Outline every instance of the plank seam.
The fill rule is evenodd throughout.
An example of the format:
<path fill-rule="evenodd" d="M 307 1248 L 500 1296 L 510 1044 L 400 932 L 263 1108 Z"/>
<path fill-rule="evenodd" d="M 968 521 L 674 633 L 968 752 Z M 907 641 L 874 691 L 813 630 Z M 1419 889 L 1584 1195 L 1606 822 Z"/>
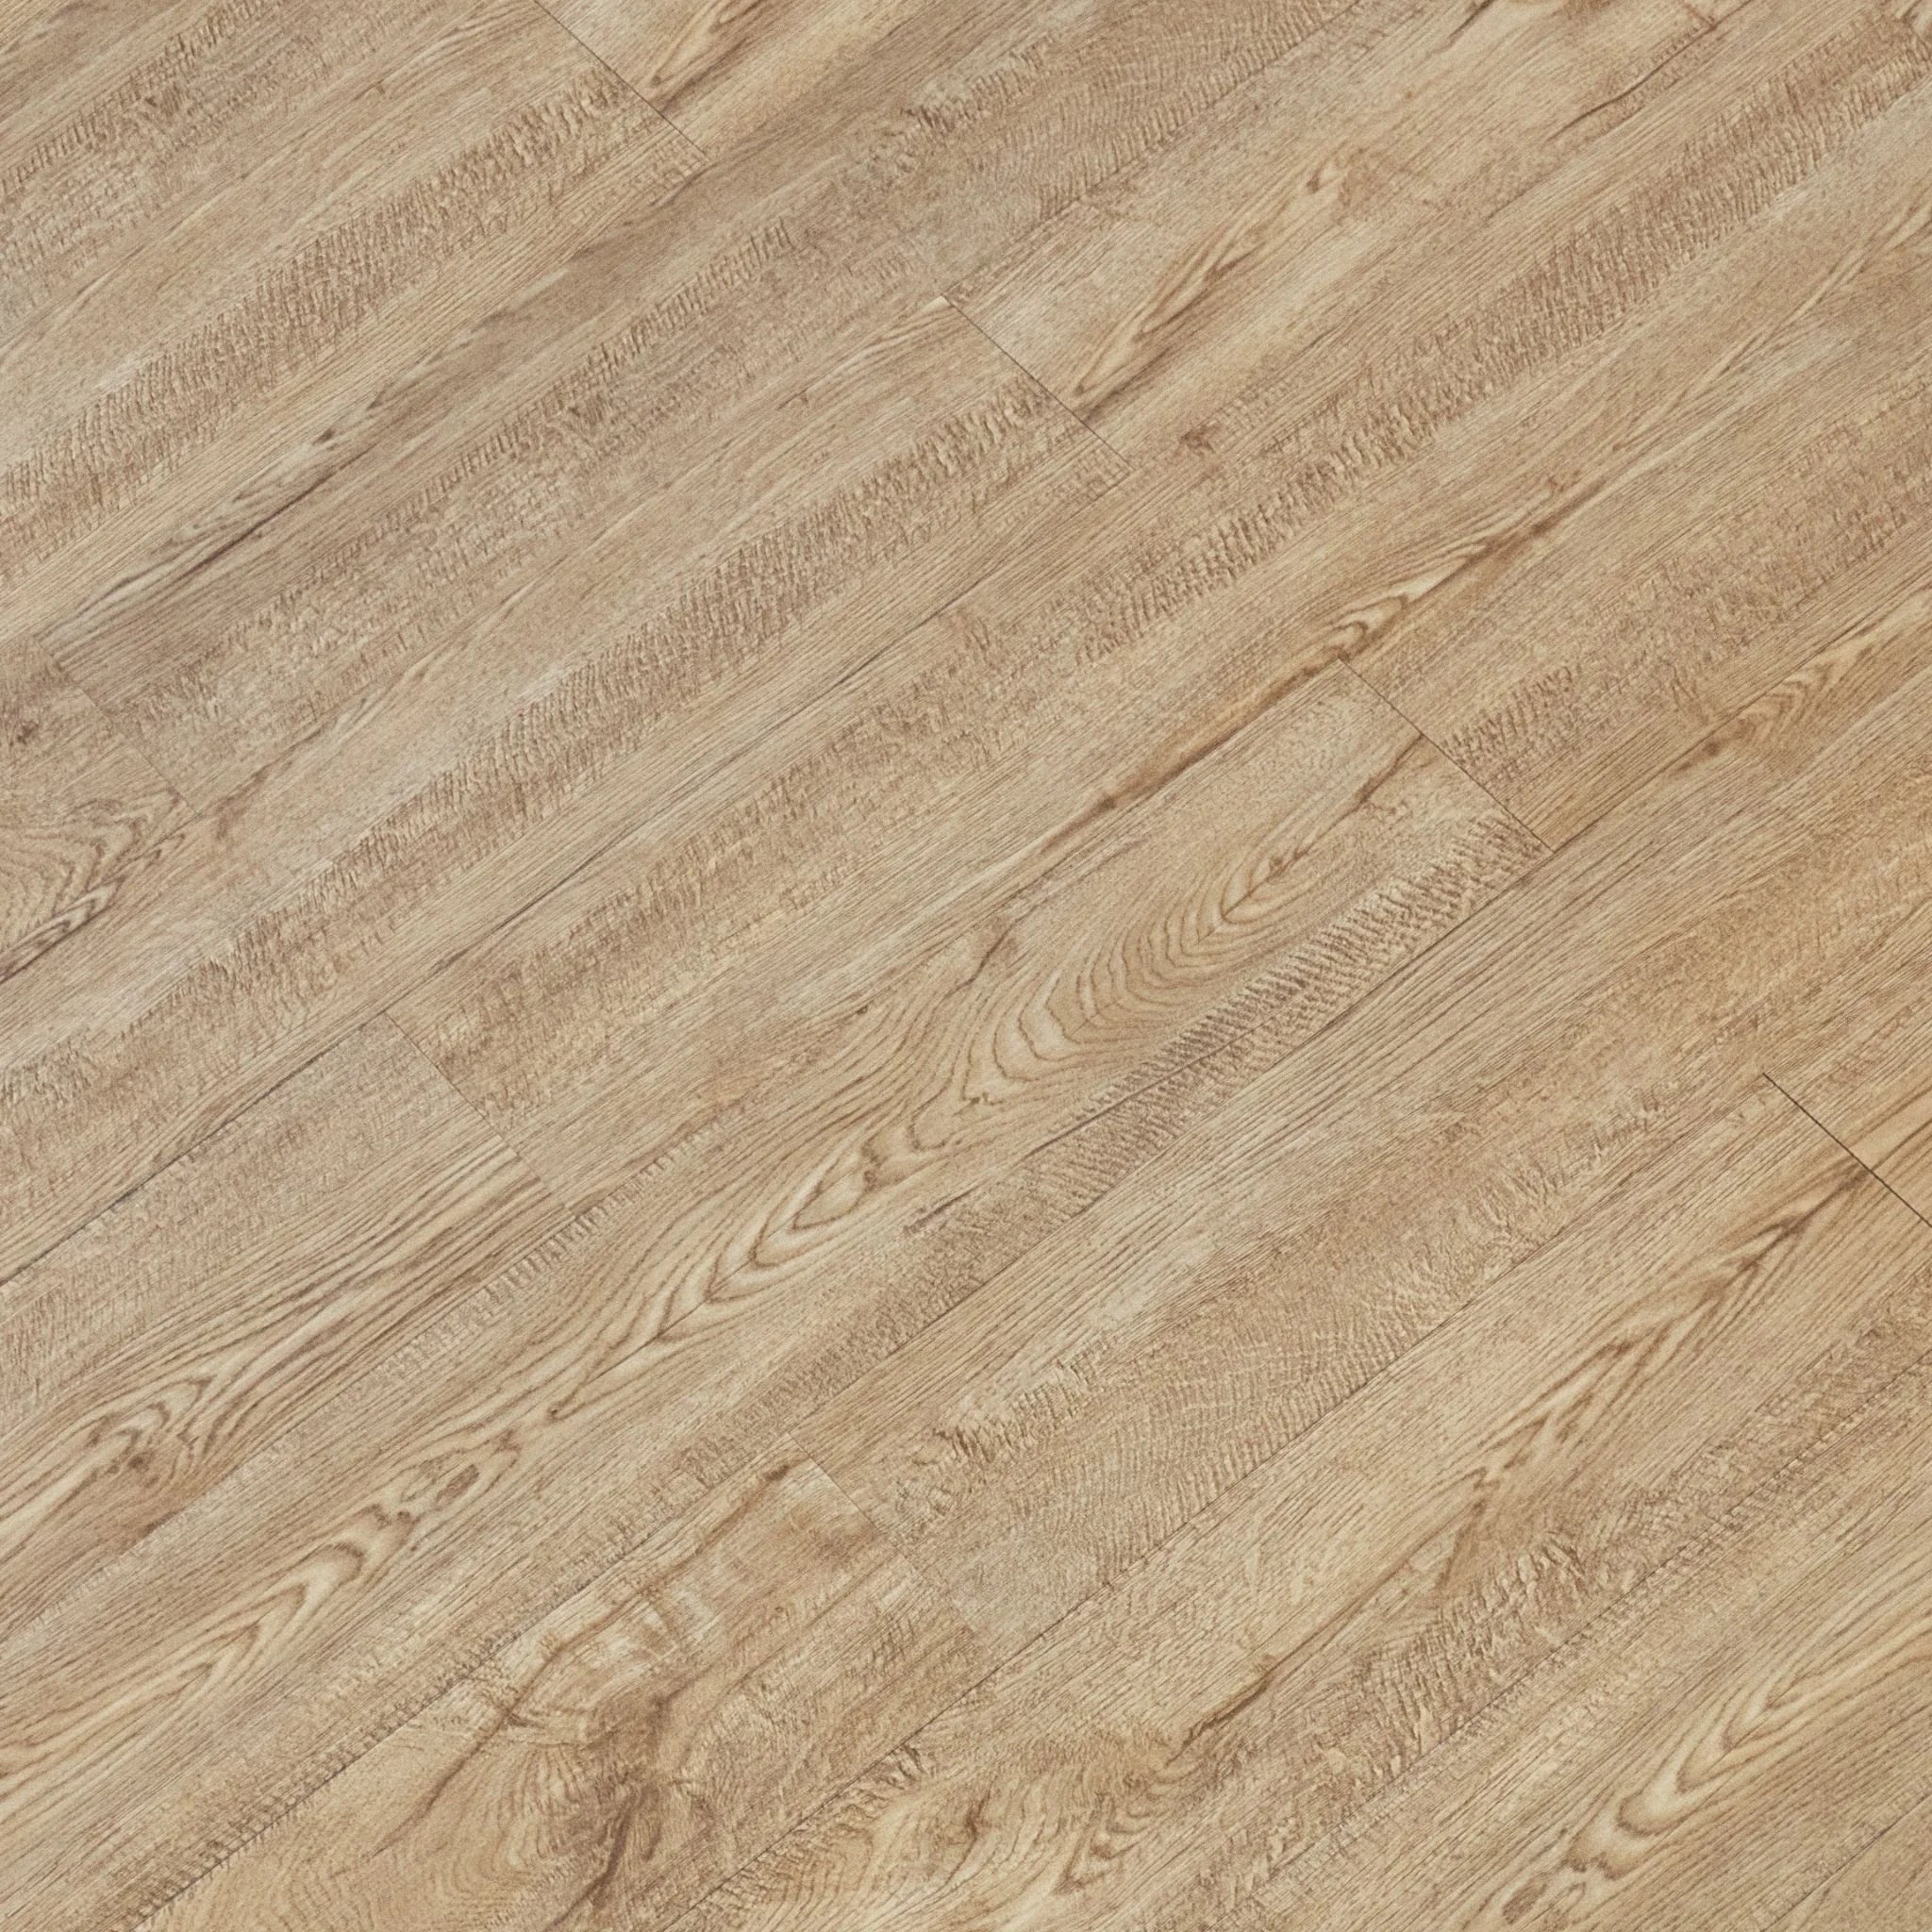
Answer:
<path fill-rule="evenodd" d="M 378 1018 L 387 1023 L 435 1079 L 475 1121 L 486 1139 L 508 1154 L 537 1184 L 558 1216 L 558 1225 L 567 1224 L 577 1218 L 577 1211 L 570 1206 L 530 1158 L 485 1113 L 396 1016 L 392 1006 L 382 1010 Z"/>
<path fill-rule="evenodd" d="M 42 657 L 92 710 L 114 740 L 148 769 L 157 782 L 168 791 L 186 815 L 183 828 L 206 817 L 206 805 L 190 797 L 186 788 L 162 767 L 141 738 L 113 714 L 81 676 L 44 643 L 41 646 Z"/>
<path fill-rule="evenodd" d="M 1932 1231 L 1932 1221 L 1903 1194 L 1875 1168 L 1866 1161 L 1815 1113 L 1802 1103 L 1781 1083 L 1766 1070 L 1759 1069 L 1760 1075 L 1768 1085 L 1829 1140 L 1849 1158 L 1924 1226 Z"/>
<path fill-rule="evenodd" d="M 922 1568 L 914 1557 L 878 1522 L 837 1477 L 830 1469 L 798 1436 L 787 1429 L 775 1441 L 791 1450 L 802 1463 L 808 1464 L 903 1563 L 925 1589 L 949 1610 L 983 1655 L 986 1647 L 972 1621 L 952 1595 Z"/>
<path fill-rule="evenodd" d="M 1034 386 L 1046 395 L 1068 416 L 1105 449 L 1129 474 L 1139 468 L 1048 384 L 1024 364 L 963 308 L 951 294 L 947 293 L 939 298 L 981 336 Z"/>
<path fill-rule="evenodd" d="M 1376 685 L 1346 656 L 1339 660 L 1371 696 L 1394 714 L 1531 839 L 1546 857 L 1555 849 L 1537 829 L 1511 808 L 1506 801 L 1481 780 Z"/>
<path fill-rule="evenodd" d="M 1923 1794 L 1909 1803 L 1878 1831 L 1833 1867 L 1814 1887 L 1778 1917 L 1766 1931 L 1773 1932 L 1800 1924 L 1799 1915 L 1826 1894 L 1839 1878 L 1865 1857 L 1903 1824 L 1925 1808 L 1932 1799 Z"/>
<path fill-rule="evenodd" d="M 351 1037 L 365 1021 L 359 1020 L 335 1030 L 325 1030 L 321 1043 L 294 1066 L 216 1124 L 196 1136 L 166 1160 L 138 1176 L 108 1202 L 88 1212 L 13 1268 L 0 1274 L 0 1288 L 4 1288 L 118 1208 L 306 1072 L 329 1052 Z"/>
<path fill-rule="evenodd" d="M 533 5 L 584 51 L 594 61 L 611 75 L 667 127 L 696 153 L 707 165 L 713 159 L 709 152 L 662 108 L 653 102 L 625 75 L 564 22 L 544 0 L 532 0 Z"/>

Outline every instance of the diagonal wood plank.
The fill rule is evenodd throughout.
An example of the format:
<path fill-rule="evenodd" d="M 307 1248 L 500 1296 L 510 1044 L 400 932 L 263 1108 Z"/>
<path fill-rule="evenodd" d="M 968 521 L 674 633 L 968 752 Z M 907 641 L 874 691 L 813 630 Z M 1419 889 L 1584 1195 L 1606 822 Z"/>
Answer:
<path fill-rule="evenodd" d="M 918 23 L 924 10 L 907 0 L 859 0 L 833 8 L 811 8 L 762 0 L 549 0 L 558 18 L 711 156 L 741 144 L 823 89 L 830 78 L 867 63 L 886 35 Z M 965 18 L 987 10 L 963 7 L 950 10 Z"/>
<path fill-rule="evenodd" d="M 0 1804 L 11 1884 L 38 1898 L 58 1876 L 41 1848 L 77 1829 L 96 1849 L 85 1898 L 61 1878 L 75 1913 L 151 1907 L 439 1692 L 454 1658 L 466 1664 L 760 1450 L 778 1429 L 974 1283 L 978 1243 L 920 1223 L 969 1181 L 1090 1120 L 1071 1165 L 1091 1197 L 1145 1157 L 1151 1124 L 1120 1074 L 1124 1049 L 1196 1023 L 1202 1034 L 1249 1031 L 1258 1005 L 1270 1045 L 1317 1030 L 1520 864 L 1521 835 L 1359 687 L 1341 681 L 1213 761 L 1172 802 L 1169 838 L 1200 875 L 1186 900 L 1149 901 L 1150 859 L 1132 839 L 1075 868 L 1014 929 L 999 960 L 982 930 L 883 999 L 797 1092 L 784 1083 L 722 1118 L 454 1310 L 363 1381 L 109 1565 L 5 1651 L 9 1681 L 47 1684 L 53 1702 L 9 1715 L 9 1729 L 44 1742 L 20 1756 Z M 1282 753 L 1304 767 L 1351 717 L 1357 736 L 1313 806 L 1282 823 L 1260 811 L 1243 846 L 1214 813 L 1215 841 L 1200 846 L 1202 795 L 1243 798 Z M 136 1815 L 110 1795 L 158 1750 L 198 1752 L 212 1736 L 251 1739 L 234 1772 Z M 158 1647 L 115 1685 L 77 1683 L 75 1659 L 133 1638 L 130 1610 L 165 1594 Z M 1262 961 L 1298 940 L 1286 967 L 1307 987 L 1288 1011 L 1241 995 Z M 1049 1190 L 1015 1231 L 1024 1239 L 1079 1210 L 1083 1197 Z M 1093 951 L 1085 925 L 1100 908 L 1133 921 Z M 562 1509 L 558 1486 L 591 1465 L 608 1477 Z M 1442 821 L 1421 808 L 1444 789 L 1461 808 Z M 132 1682 L 172 1689 L 129 1700 Z"/>
<path fill-rule="evenodd" d="M 896 314 L 939 292 L 997 246 L 1317 27 L 1348 0 L 1305 0 L 1282 17 L 1270 0 L 1247 0 L 1213 36 L 1149 33 L 1149 0 L 1061 0 L 1044 11 L 985 0 L 959 18 L 929 10 L 913 33 L 882 42 L 880 62 L 852 72 L 770 141 L 672 192 L 637 178 L 658 149 L 625 138 L 613 197 L 620 213 L 568 252 L 556 273 L 508 291 L 471 325 L 425 341 L 381 384 L 331 384 L 251 418 L 175 476 L 151 510 L 86 536 L 73 526 L 53 580 L 33 587 L 36 617 L 63 662 L 105 622 L 140 625 L 139 607 L 159 590 L 187 586 L 194 608 L 208 566 L 250 581 L 261 558 L 244 540 L 271 514 L 279 551 L 300 558 L 324 545 L 337 568 L 386 558 L 391 597 L 404 585 L 439 608 L 466 594 L 487 608 L 506 569 L 599 503 L 666 438 L 691 451 L 732 411 L 811 375 L 878 333 L 881 308 Z M 648 118 L 646 107 L 559 32 L 571 58 Z M 510 547 L 497 566 L 486 530 Z"/>
<path fill-rule="evenodd" d="M 1481 38 L 1444 34 L 1455 8 L 1408 0 L 1367 0 L 1336 15 L 1151 150 L 1040 225 L 954 291 L 964 307 L 1072 406 L 1134 456 L 1155 454 L 1268 383 L 1284 390 L 1290 358 L 1315 363 L 1291 391 L 1298 410 L 1343 366 L 1342 329 L 1378 333 L 1428 315 L 1440 325 L 1450 292 L 1441 275 L 1417 285 L 1409 262 L 1423 234 L 1471 234 L 1502 218 L 1508 246 L 1535 231 L 1545 247 L 1606 171 L 1575 115 L 1674 57 L 1694 72 L 1724 44 L 1673 0 L 1564 18 L 1536 8 L 1502 8 Z M 1557 175 L 1566 180 L 1532 229 L 1511 206 Z M 1777 52 L 1804 45 L 1802 15 L 1788 8 Z M 1759 72 L 1776 58 L 1757 51 Z"/>
<path fill-rule="evenodd" d="M 664 1924 L 898 1737 L 934 1703 L 963 1690 L 985 1668 L 965 1628 L 809 1462 L 792 1453 L 731 1480 L 515 1640 L 146 1923 L 158 1932 L 234 1925 L 345 1932 L 376 1920 L 455 1932 L 487 1919 L 500 1932 L 616 1920 Z"/>
<path fill-rule="evenodd" d="M 1913 721 L 1927 688 L 1932 635 L 1918 625 L 1860 640 L 1891 689 L 1874 704 L 1873 684 L 1820 674 L 1779 691 L 1655 799 L 1636 799 L 1322 1036 L 1266 1068 L 1199 1130 L 949 1312 L 800 1428 L 805 1442 L 1001 1649 L 1030 1639 L 1605 1194 L 1622 1187 L 1658 1121 L 1703 1110 L 1755 1078 L 1768 1041 L 1829 1039 L 1852 1006 L 1844 968 L 1891 931 L 1897 904 L 1919 902 L 1932 849 L 1913 838 L 1915 774 L 1887 818 L 1873 808 L 1864 773 L 1927 756 Z M 1768 925 L 1784 941 L 1774 958 L 1750 943 Z M 1097 1494 L 1094 1470 L 1119 1474 Z"/>
<path fill-rule="evenodd" d="M 1887 1823 L 1870 1841 L 1775 1923 L 1776 1932 L 1848 1932 L 1855 1926 L 1865 1932 L 1907 1932 L 1932 1910 L 1932 1796 Z"/>
<path fill-rule="evenodd" d="M 269 777 L 207 815 L 202 851 L 164 905 L 55 956 L 27 1001 L 1 1012 L 0 1143 L 61 1148 L 61 1158 L 0 1164 L 9 1215 L 0 1229 L 0 1270 L 27 1258 L 145 1173 L 152 1172 L 650 814 L 673 812 L 701 780 L 752 748 L 779 744 L 790 721 L 991 567 L 1034 518 L 1106 486 L 1118 470 L 1103 447 L 948 309 L 933 307 L 830 372 L 788 417 L 763 495 L 743 499 L 744 450 L 729 449 L 706 485 L 651 506 L 616 533 L 592 588 L 562 575 L 341 721 L 312 735 Z"/>
<path fill-rule="evenodd" d="M 1445 1925 L 1517 1924 L 1681 1927 L 1770 1920 L 1870 1837 L 1870 1819 L 1896 1811 L 1901 1794 L 1922 1789 L 1932 1714 L 1932 1588 L 1923 1463 L 1907 1447 L 1922 1428 L 1928 1376 L 1921 1364 L 1811 1464 L 1755 1497 L 1717 1549 L 1669 1570 L 1463 1735 L 1448 1742 L 1353 1837 L 1287 1870 L 1269 1890 L 1277 1924 L 1351 1925 L 1364 1907 Z"/>
<path fill-rule="evenodd" d="M 1238 1901 L 1336 1848 L 1334 1864 L 1363 1824 L 1566 1652 L 1708 1546 L 1724 1544 L 1735 1515 L 1787 1493 L 1861 1416 L 1903 1413 L 1892 1393 L 1932 1343 L 1932 1235 L 1796 1110 L 1761 1084 L 1734 1114 L 1660 1142 L 1648 1168 L 1311 1426 L 1122 1580 L 1056 1625 L 714 1896 L 692 1925 L 965 1926 L 1029 1915 L 1042 1926 L 1211 1925 Z M 1533 1759 L 1544 1731 L 1504 1734 Z"/>
<path fill-rule="evenodd" d="M 1357 578 L 1319 618 L 1374 682 L 1495 794 L 1553 841 L 1567 838 L 1817 647 L 1821 602 L 1848 575 L 1915 568 L 1928 441 L 1923 371 L 1899 368 L 1894 319 L 1923 304 L 1931 197 L 1924 50 L 1890 17 L 1754 4 L 1704 34 L 1680 7 L 1648 28 L 1696 43 L 1620 110 L 1624 119 L 1543 146 L 1519 140 L 1525 111 L 1555 117 L 1605 79 L 1588 69 L 1645 25 L 1642 9 L 1606 9 L 1580 37 L 1538 9 L 1506 8 L 1527 59 L 1502 62 L 1472 34 L 1445 48 L 1422 16 L 1382 29 L 1353 12 L 1335 24 L 1346 55 L 1313 40 L 1296 52 L 1335 123 L 1314 128 L 1291 75 L 1262 75 L 1223 106 L 1241 142 L 1203 126 L 1032 237 L 960 303 L 1128 451 L 1185 439 L 1215 462 L 1265 479 L 1241 494 L 1249 525 L 1353 551 Z M 1109 408 L 1043 359 L 1034 340 L 1066 341 L 1115 312 L 1091 289 L 1118 276 L 1120 313 L 1174 263 L 1174 327 L 1123 321 L 1120 408 Z M 1196 264 L 1199 176 L 1208 158 L 1243 177 L 1321 182 L 1278 235 L 1253 236 L 1239 213 L 1198 249 L 1231 256 L 1224 274 Z M 1407 93 L 1461 104 L 1472 92 L 1436 65 L 1477 59 L 1508 166 L 1485 161 L 1480 140 L 1438 141 Z M 1408 250 L 1448 222 L 1496 265 L 1472 310 L 1457 285 L 1413 273 Z M 1392 46 L 1414 57 L 1435 84 L 1394 91 Z M 1362 131 L 1366 94 L 1409 158 Z M 1869 466 L 1889 481 L 1866 500 L 1847 481 Z M 1585 68 L 1566 80 L 1537 71 L 1538 58 Z M 1366 492 L 1381 526 L 1344 513 Z M 1291 287 L 1266 279 L 1271 246 Z M 1452 195 L 1446 169 L 1471 170 Z M 1774 493 L 1782 515 L 1757 527 Z"/>
<path fill-rule="evenodd" d="M 223 0 L 18 157 L 4 192 L 16 213 L 6 282 L 24 291 L 0 371 L 7 440 L 0 447 L 1 574 L 12 583 L 53 569 L 43 598 L 70 600 L 84 580 L 58 568 L 59 554 L 108 523 L 136 529 L 181 512 L 176 478 L 196 453 L 232 480 L 275 455 L 271 473 L 249 485 L 251 521 L 220 540 L 237 543 L 346 458 L 316 409 L 350 410 L 501 300 L 501 285 L 537 278 L 568 258 L 582 232 L 631 198 L 664 194 L 697 165 L 689 145 L 536 8 L 496 0 L 453 21 L 441 8 L 407 5 L 375 43 L 356 11 L 322 7 L 277 9 Z"/>
<path fill-rule="evenodd" d="M 0 1291 L 0 1621 L 17 1631 L 75 1582 L 192 1501 L 528 1247 L 562 1216 L 533 1175 L 495 1141 L 386 1022 L 376 1022 L 292 1078 L 193 1153 L 116 1204 Z"/>
<path fill-rule="evenodd" d="M 710 1119 L 773 1085 L 777 1063 L 814 1098 L 796 1110 L 887 1165 L 863 1194 L 951 1151 L 947 1112 L 981 1108 L 995 1133 L 1126 1066 L 1285 951 L 1308 976 L 1313 1005 L 1345 1003 L 1532 860 L 1535 844 L 1383 705 L 1341 673 L 1257 701 L 1230 682 L 1223 725 L 1122 772 L 1111 731 L 1048 769 L 1026 747 L 1084 694 L 1079 633 L 987 636 L 971 618 L 924 626 L 872 681 L 866 709 L 728 810 L 672 842 L 659 824 L 621 842 L 397 1009 L 427 1052 L 568 1194 L 594 1200 Z M 1206 657 L 1179 658 L 1158 621 L 1117 647 L 1138 660 L 1129 702 L 1145 717 L 1173 692 L 1174 666 L 1202 686 Z M 847 1083 L 861 1066 L 871 1083 L 932 1087 L 904 1124 L 873 1119 Z M 977 717 L 965 698 L 974 682 L 1010 663 L 1015 671 L 999 721 Z M 774 897 L 773 866 L 783 863 L 789 886 Z"/>
<path fill-rule="evenodd" d="M 1932 1215 L 1932 991 L 1928 991 L 1927 966 L 1932 960 L 1932 924 L 1922 906 L 1902 916 L 1885 941 L 1860 960 L 1851 982 L 1857 992 L 1843 1026 L 1774 1063 L 1772 1071 L 1785 1090 L 1923 1215 Z"/>
<path fill-rule="evenodd" d="M 75 1657 L 125 1650 L 163 1588 L 172 1606 L 155 1651 L 77 1703 L 11 1712 L 11 1728 L 40 1742 L 14 1763 L 7 1817 L 22 1849 L 14 1883 L 45 1886 L 44 1844 L 83 1832 L 92 1849 L 81 1910 L 186 1882 L 232 1830 L 248 1835 L 437 1689 L 437 1657 L 474 1658 L 558 1584 L 593 1571 L 744 1457 L 768 1431 L 852 1374 L 852 1350 L 891 1346 L 891 1324 L 855 1326 L 855 1305 L 813 1302 L 829 1333 L 797 1332 L 798 1299 L 758 1294 L 753 1329 L 735 1320 L 745 1290 L 717 1274 L 721 1235 L 758 1273 L 837 1280 L 762 1233 L 772 1210 L 698 1182 L 699 1208 L 640 1261 L 636 1210 L 661 1227 L 662 1174 L 645 1175 L 632 1200 L 597 1210 L 431 1332 L 387 1371 L 403 1400 L 342 1404 L 266 1452 L 87 1585 L 5 1653 L 19 1683 L 70 1681 Z M 1508 1212 L 1495 1195 L 1458 1195 L 1437 1156 L 1413 1208 L 1424 1240 L 1388 1230 L 1418 1286 L 1438 1278 L 1458 1248 L 1477 1268 L 1507 1266 L 1629 1174 L 1661 1118 L 1724 1088 L 1724 1036 L 1700 1058 L 1654 1034 L 1648 991 L 1662 976 L 1687 983 L 1686 1007 L 1707 1011 L 1740 973 L 1754 1003 L 1780 1012 L 1889 902 L 1880 886 L 1897 845 L 1880 818 L 1843 823 L 1845 790 L 1876 756 L 1895 765 L 1925 674 L 1920 630 L 1867 639 L 1867 676 L 1820 680 L 1779 698 L 1684 774 L 1679 800 L 1736 828 L 1740 807 L 1757 856 L 1731 895 L 1735 918 L 1766 916 L 1766 882 L 1817 917 L 1819 938 L 1786 959 L 1783 991 L 1708 914 L 1706 824 L 1674 865 L 1634 866 L 1628 850 L 1580 851 L 1557 886 L 1603 920 L 1655 919 L 1641 968 L 1621 996 L 1557 985 L 1544 997 L 1574 1037 L 1575 1065 L 1623 1041 L 1599 1076 L 1615 1084 L 1576 1093 L 1567 1143 L 1532 1100 L 1549 1079 L 1514 1004 L 1521 974 L 1497 970 L 1514 946 L 1540 945 L 1551 910 L 1542 894 L 1512 893 L 1507 924 L 1433 951 L 1360 1021 L 1315 1035 L 1318 1060 L 1282 1058 L 1302 1090 L 1291 1117 L 1322 1124 L 1341 1217 L 1326 1223 L 1331 1241 L 1364 1229 L 1361 1147 L 1395 1169 L 1441 1138 L 1449 1094 L 1417 1106 L 1414 1029 L 1390 1021 L 1414 1000 L 1428 1078 L 1474 1082 L 1521 1145 Z M 1135 1496 L 1127 1518 L 1091 1512 L 1077 1536 L 1007 1513 L 1006 1550 L 1026 1550 L 1027 1592 L 972 1600 L 974 1622 L 1022 1640 L 1140 1550 L 1152 1547 L 1272 1446 L 1255 1426 L 1271 1409 L 1231 1406 L 1230 1366 L 1250 1372 L 1271 1331 L 1257 1303 L 1237 1349 L 1212 1321 L 1193 1325 L 1199 1400 L 1147 1410 L 1120 1369 L 1038 1407 L 1041 1423 L 1150 1418 L 1163 1426 L 1217 1416 L 1249 1446 L 1230 1460 L 1192 1432 L 1187 1457 Z M 249 1738 L 250 1776 L 181 1792 L 161 1825 L 190 1862 L 171 1864 L 111 1795 L 158 1749 L 197 1751 L 213 1732 Z M 1266 1069 L 1222 1109 L 1219 1141 L 1280 1133 Z M 1485 1004 L 1521 1098 L 1512 1109 L 1479 1050 L 1445 1055 L 1428 1040 L 1462 1039 Z M 772 1396 L 743 1404 L 742 1355 L 711 1344 L 722 1331 L 762 1355 L 775 1322 L 795 1350 L 767 1368 Z M 1867 861 L 1841 837 L 1826 882 L 1798 864 L 1806 822 L 1863 834 Z M 1025 1498 L 1025 1476 L 1044 1474 L 1039 1439 L 1008 1478 L 994 1457 L 981 1496 Z M 913 1557 L 959 1591 L 958 1517 Z M 656 1457 L 612 1464 L 591 1445 L 636 1437 L 625 1415 L 649 1415 Z M 548 1499 L 567 1470 L 609 1470 L 580 1510 L 559 1514 Z M 408 1667 L 395 1644 L 434 1607 L 441 1641 Z M 1150 1211 L 1145 1179 L 1101 1216 L 1127 1226 Z M 1668 926 L 1655 901 L 1674 875 L 1696 915 Z M 210 1538 L 225 1551 L 220 1573 L 198 1567 L 188 1553 Z M 278 1686 L 293 1671 L 311 1685 L 298 1717 Z M 133 1684 L 180 1686 L 161 1703 L 125 1701 Z M 1465 1155 L 1498 1173 L 1496 1128 Z M 1244 1296 L 1191 1300 L 1224 1320 Z M 208 1674 L 239 1643 L 252 1667 Z M 1005 1280 L 961 1306 L 978 1322 Z M 1338 1095 L 1360 1117 L 1332 1138 Z M 291 1623 L 278 1607 L 291 1588 L 308 1610 Z M 1096 1241 L 1091 1208 L 1066 1240 Z M 903 1270 L 882 1254 L 888 1288 L 903 1293 Z M 1597 949 L 1586 918 L 1576 935 L 1585 958 Z M 1387 1113 L 1366 1102 L 1386 1082 Z"/>
<path fill-rule="evenodd" d="M 1932 1288 L 1925 963 L 1932 955 L 1932 12 L 1924 0 L 948 0 L 0 1 L 0 1920 L 61 1932 L 301 1929 L 1273 1932 L 1287 1926 L 1916 1927 L 1932 1737 L 1925 1482 Z"/>
<path fill-rule="evenodd" d="M 181 850 L 189 810 L 175 792 L 74 684 L 37 653 L 10 650 L 0 660 L 0 744 L 7 754 L 0 767 L 0 982 L 10 978 L 95 922 L 154 889 L 155 878 Z"/>

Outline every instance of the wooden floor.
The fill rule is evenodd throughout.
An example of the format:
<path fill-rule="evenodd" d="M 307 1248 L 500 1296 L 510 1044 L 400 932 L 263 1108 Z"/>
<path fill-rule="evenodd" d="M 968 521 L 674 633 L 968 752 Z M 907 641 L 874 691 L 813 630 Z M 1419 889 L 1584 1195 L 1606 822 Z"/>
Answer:
<path fill-rule="evenodd" d="M 27 1932 L 1928 1932 L 1932 1901 L 1932 0 L 0 0 L 0 1924 Z"/>

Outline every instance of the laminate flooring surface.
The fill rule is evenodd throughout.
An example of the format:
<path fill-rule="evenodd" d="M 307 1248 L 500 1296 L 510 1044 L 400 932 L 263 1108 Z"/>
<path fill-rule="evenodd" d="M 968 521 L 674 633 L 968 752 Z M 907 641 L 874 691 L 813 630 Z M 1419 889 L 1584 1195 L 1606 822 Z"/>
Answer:
<path fill-rule="evenodd" d="M 1899 1932 L 1932 1929 L 1932 5 L 1901 0 L 0 0 L 0 1924 L 30 1932 Z"/>

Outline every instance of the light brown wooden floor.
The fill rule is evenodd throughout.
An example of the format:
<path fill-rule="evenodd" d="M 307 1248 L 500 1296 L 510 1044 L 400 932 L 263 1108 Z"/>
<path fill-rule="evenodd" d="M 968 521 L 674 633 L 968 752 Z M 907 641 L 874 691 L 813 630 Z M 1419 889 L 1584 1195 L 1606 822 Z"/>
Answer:
<path fill-rule="evenodd" d="M 1928 1932 L 1932 1886 L 1932 4 L 1907 0 L 0 0 L 0 1923 L 30 1932 Z"/>

